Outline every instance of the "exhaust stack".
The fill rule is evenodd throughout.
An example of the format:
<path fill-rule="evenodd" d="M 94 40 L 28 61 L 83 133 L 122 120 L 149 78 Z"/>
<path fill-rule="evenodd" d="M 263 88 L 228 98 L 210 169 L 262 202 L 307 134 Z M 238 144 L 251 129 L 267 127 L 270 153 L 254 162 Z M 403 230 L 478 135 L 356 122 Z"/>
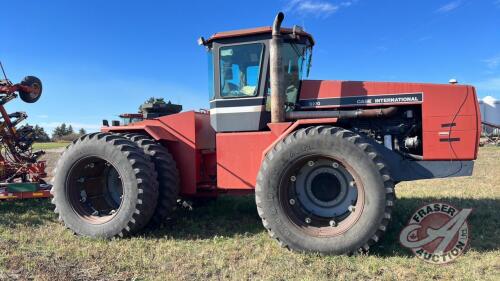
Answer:
<path fill-rule="evenodd" d="M 281 33 L 281 25 L 284 19 L 284 14 L 279 11 L 274 21 L 272 29 L 272 38 L 270 44 L 270 70 L 271 102 L 271 123 L 285 122 L 285 115 L 284 104 L 285 100 L 284 85 L 284 77 L 281 47 L 283 40 Z"/>

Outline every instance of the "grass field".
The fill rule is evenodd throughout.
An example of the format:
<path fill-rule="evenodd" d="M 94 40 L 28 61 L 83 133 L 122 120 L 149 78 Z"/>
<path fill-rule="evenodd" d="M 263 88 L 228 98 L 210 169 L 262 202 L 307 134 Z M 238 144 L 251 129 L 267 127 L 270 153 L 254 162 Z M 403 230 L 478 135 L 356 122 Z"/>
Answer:
<path fill-rule="evenodd" d="M 44 150 L 51 149 L 64 148 L 70 143 L 68 142 L 48 142 L 44 143 L 34 143 L 33 145 L 33 149 L 36 150 Z"/>
<path fill-rule="evenodd" d="M 370 254 L 352 257 L 340 256 L 323 256 L 311 254 L 296 254 L 280 248 L 265 232 L 258 217 L 252 197 L 235 198 L 223 197 L 216 203 L 190 211 L 184 209 L 178 210 L 172 223 L 161 229 L 128 239 L 106 241 L 89 239 L 75 236 L 58 222 L 48 201 L 0 202 L 0 280 L 12 278 L 43 280 L 263 280 L 270 280 L 428 280 L 432 279 L 459 280 L 500 280 L 500 148 L 487 147 L 481 149 L 473 177 L 423 181 L 399 184 L 396 190 L 398 199 L 392 223 L 383 241 L 373 248 Z M 453 263 L 442 266 L 428 264 L 416 258 L 407 250 L 402 248 L 397 241 L 398 234 L 416 208 L 425 203 L 437 200 L 447 202 L 460 208 L 469 207 L 475 208 L 469 220 L 471 231 L 471 249 Z"/>

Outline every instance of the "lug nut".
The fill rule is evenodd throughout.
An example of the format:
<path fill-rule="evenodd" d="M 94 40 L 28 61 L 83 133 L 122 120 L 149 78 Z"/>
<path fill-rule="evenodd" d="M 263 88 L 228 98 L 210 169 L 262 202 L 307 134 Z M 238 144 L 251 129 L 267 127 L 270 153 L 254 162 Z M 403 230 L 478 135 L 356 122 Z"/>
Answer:
<path fill-rule="evenodd" d="M 332 165 L 333 168 L 337 169 L 339 166 L 340 165 L 336 162 L 333 162 Z"/>
<path fill-rule="evenodd" d="M 308 165 L 312 167 L 312 165 L 313 167 L 315 163 L 314 162 L 314 161 L 310 161 L 309 160 Z"/>
<path fill-rule="evenodd" d="M 336 224 L 335 220 L 331 220 L 330 219 L 329 224 L 331 227 L 336 227 L 337 226 L 337 222 Z"/>
<path fill-rule="evenodd" d="M 351 212 L 355 212 L 355 206 L 351 205 L 348 207 L 349 212 L 350 211 Z"/>
<path fill-rule="evenodd" d="M 293 183 L 294 182 L 296 181 L 296 177 L 295 176 L 291 176 L 290 179 Z"/>
<path fill-rule="evenodd" d="M 290 205 L 294 205 L 295 204 L 295 200 L 294 199 L 290 199 L 289 201 Z"/>
<path fill-rule="evenodd" d="M 311 223 L 311 219 L 309 218 L 305 218 L 305 222 L 308 224 L 310 224 Z"/>
<path fill-rule="evenodd" d="M 348 184 L 352 187 L 354 187 L 356 183 L 354 182 L 356 181 L 352 181 Z"/>

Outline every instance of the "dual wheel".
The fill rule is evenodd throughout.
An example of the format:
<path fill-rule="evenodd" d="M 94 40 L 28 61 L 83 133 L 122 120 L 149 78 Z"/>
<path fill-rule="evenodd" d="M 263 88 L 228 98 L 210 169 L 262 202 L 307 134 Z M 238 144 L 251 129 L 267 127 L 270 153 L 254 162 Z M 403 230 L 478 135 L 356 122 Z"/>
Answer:
<path fill-rule="evenodd" d="M 60 220 L 77 234 L 93 237 L 109 238 L 116 236 L 126 236 L 137 232 L 147 226 L 156 226 L 162 223 L 174 208 L 179 190 L 178 173 L 174 160 L 165 147 L 158 144 L 146 136 L 138 134 L 121 134 L 95 133 L 83 136 L 71 144 L 62 155 L 57 164 L 52 192 L 54 204 Z"/>

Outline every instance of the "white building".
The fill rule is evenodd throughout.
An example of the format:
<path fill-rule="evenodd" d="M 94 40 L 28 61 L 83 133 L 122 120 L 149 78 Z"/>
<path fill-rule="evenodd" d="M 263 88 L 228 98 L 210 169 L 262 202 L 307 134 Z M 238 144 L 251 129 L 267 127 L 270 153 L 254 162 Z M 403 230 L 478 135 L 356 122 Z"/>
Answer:
<path fill-rule="evenodd" d="M 484 98 L 479 100 L 480 109 L 481 113 L 481 118 L 484 123 L 495 125 L 500 127 L 500 100 L 496 100 L 494 97 L 488 96 Z M 493 133 L 496 135 L 500 135 L 500 129 L 494 129 L 489 126 L 483 126 L 483 133 L 489 134 Z"/>

